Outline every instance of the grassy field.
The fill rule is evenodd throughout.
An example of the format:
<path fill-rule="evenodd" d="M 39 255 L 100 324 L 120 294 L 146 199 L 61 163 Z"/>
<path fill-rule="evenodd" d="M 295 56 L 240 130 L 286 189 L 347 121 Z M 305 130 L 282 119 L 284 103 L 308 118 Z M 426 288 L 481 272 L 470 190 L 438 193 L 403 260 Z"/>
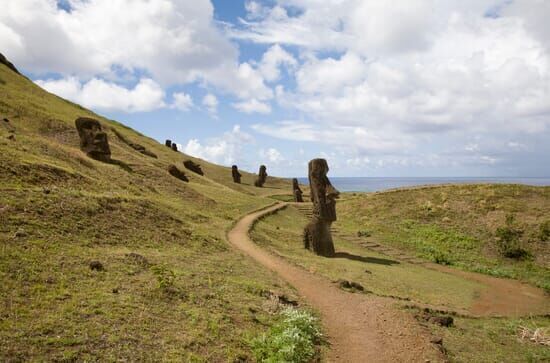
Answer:
<path fill-rule="evenodd" d="M 81 107 L 44 91 L 0 64 L 0 361 L 44 360 L 49 361 L 231 361 L 254 356 L 249 340 L 281 320 L 271 297 L 282 293 L 292 298 L 294 292 L 276 277 L 230 248 L 225 241 L 225 232 L 240 215 L 275 202 L 267 196 L 292 189 L 289 180 L 268 177 L 266 188 L 253 187 L 254 174 L 243 172 L 243 185 L 233 184 L 230 169 L 178 153 L 116 122 L 102 118 Z M 80 116 L 90 116 L 100 120 L 108 136 L 115 165 L 92 160 L 80 151 L 74 120 Z M 192 159 L 200 163 L 205 174 L 201 176 L 185 170 L 182 161 Z M 191 180 L 185 183 L 167 174 L 169 164 L 177 165 Z M 115 130 L 127 141 L 144 146 L 156 158 L 139 153 L 116 135 Z M 94 260 L 103 267 L 93 270 L 89 267 Z"/>
<path fill-rule="evenodd" d="M 420 188 L 379 193 L 350 195 L 338 204 L 339 226 L 347 232 L 355 234 L 360 231 L 368 232 L 373 240 L 405 250 L 420 257 L 466 270 L 522 280 L 550 291 L 550 187 L 536 187 L 517 185 L 455 185 Z M 524 251 L 524 255 L 517 258 L 505 257 L 506 248 Z"/>
<path fill-rule="evenodd" d="M 440 309 L 456 310 L 463 313 L 475 298 L 476 290 L 480 288 L 478 284 L 454 275 L 439 272 L 408 263 L 399 263 L 386 256 L 365 249 L 353 243 L 335 237 L 337 258 L 325 258 L 317 256 L 304 249 L 302 242 L 302 228 L 308 221 L 296 208 L 289 206 L 284 210 L 268 217 L 257 223 L 252 233 L 253 240 L 263 247 L 308 270 L 325 276 L 333 281 L 346 280 L 361 284 L 368 293 L 392 297 L 406 305 L 423 305 L 436 306 Z M 550 351 L 547 347 L 527 341 L 519 341 L 518 334 L 520 327 L 536 328 L 550 326 L 550 317 L 508 318 L 475 318 L 460 314 L 454 317 L 454 326 L 447 329 L 420 321 L 437 336 L 443 338 L 443 346 L 450 361 L 456 362 L 541 362 L 550 360 Z M 419 310 L 412 308 L 410 314 L 418 314 Z M 341 226 L 341 220 L 335 224 Z"/>

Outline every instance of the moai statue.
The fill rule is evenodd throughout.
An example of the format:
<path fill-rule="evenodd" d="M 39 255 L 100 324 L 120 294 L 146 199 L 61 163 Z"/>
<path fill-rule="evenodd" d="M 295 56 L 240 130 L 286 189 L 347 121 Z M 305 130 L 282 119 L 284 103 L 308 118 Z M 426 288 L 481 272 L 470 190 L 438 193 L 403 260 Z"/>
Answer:
<path fill-rule="evenodd" d="M 165 144 L 166 147 L 170 147 L 171 149 L 172 145 L 172 141 L 168 139 L 166 139 Z"/>
<path fill-rule="evenodd" d="M 308 168 L 309 170 L 309 181 L 311 193 L 311 199 L 313 203 L 313 216 L 311 222 L 304 228 L 304 247 L 311 250 L 318 255 L 329 257 L 333 257 L 335 252 L 330 229 L 331 224 L 336 220 L 335 199 L 339 197 L 339 192 L 332 186 L 327 176 L 329 169 L 328 165 L 325 159 L 314 159 L 309 162 Z"/>
<path fill-rule="evenodd" d="M 265 165 L 261 165 L 259 169 L 258 177 L 256 180 L 254 185 L 257 187 L 263 187 L 266 181 L 266 179 L 268 175 L 266 171 L 266 167 Z"/>
<path fill-rule="evenodd" d="M 169 173 L 173 176 L 185 182 L 190 182 L 185 174 L 185 173 L 180 170 L 174 165 L 169 165 L 168 170 Z"/>
<path fill-rule="evenodd" d="M 102 129 L 101 124 L 95 119 L 84 117 L 80 117 L 75 120 L 75 124 L 80 138 L 80 148 L 90 157 L 97 160 L 105 162 L 111 162 L 111 153 L 106 133 Z"/>
<path fill-rule="evenodd" d="M 171 146 L 172 150 L 177 152 L 178 150 L 177 145 L 176 143 L 172 143 Z"/>
<path fill-rule="evenodd" d="M 193 171 L 193 172 L 198 174 L 202 176 L 204 175 L 204 172 L 203 172 L 201 167 L 200 164 L 196 163 L 191 160 L 187 160 L 183 162 L 184 166 L 189 170 Z"/>
<path fill-rule="evenodd" d="M 241 184 L 241 174 L 239 173 L 237 165 L 233 165 L 232 168 L 232 177 L 234 182 L 237 183 Z"/>
<path fill-rule="evenodd" d="M 299 186 L 298 180 L 295 178 L 293 178 L 292 183 L 293 192 L 294 200 L 295 202 L 299 202 L 299 203 L 303 202 L 303 198 L 302 195 L 303 193 Z"/>

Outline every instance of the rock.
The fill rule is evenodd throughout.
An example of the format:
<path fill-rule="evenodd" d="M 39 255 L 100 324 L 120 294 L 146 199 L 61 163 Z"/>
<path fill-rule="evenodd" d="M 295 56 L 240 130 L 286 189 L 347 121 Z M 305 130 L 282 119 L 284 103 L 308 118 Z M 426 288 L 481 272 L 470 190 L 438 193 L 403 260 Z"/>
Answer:
<path fill-rule="evenodd" d="M 168 168 L 168 172 L 173 176 L 185 182 L 189 182 L 189 180 L 185 174 L 185 173 L 180 170 L 174 165 L 170 165 Z"/>
<path fill-rule="evenodd" d="M 19 230 L 15 232 L 14 237 L 19 238 L 23 238 L 28 236 L 27 232 L 23 231 L 25 230 L 20 229 Z"/>
<path fill-rule="evenodd" d="M 257 187 L 263 187 L 263 186 L 265 183 L 268 175 L 266 171 L 266 166 L 264 165 L 260 165 L 258 176 L 254 184 Z"/>
<path fill-rule="evenodd" d="M 329 169 L 328 165 L 325 159 L 314 159 L 309 162 L 308 168 L 309 170 L 308 174 L 310 183 L 311 197 L 313 204 L 313 214 L 311 222 L 304 228 L 304 247 L 319 255 L 332 258 L 335 254 L 334 246 L 330 230 L 331 225 L 336 219 L 335 199 L 339 197 L 339 192 L 331 184 L 327 176 Z"/>
<path fill-rule="evenodd" d="M 233 182 L 236 183 L 241 183 L 241 174 L 239 173 L 237 165 L 232 165 L 232 174 Z"/>
<path fill-rule="evenodd" d="M 344 280 L 339 280 L 337 281 L 340 287 L 344 289 L 348 289 L 360 291 L 364 291 L 365 290 L 363 286 L 358 283 L 352 281 Z"/>
<path fill-rule="evenodd" d="M 172 142 L 171 140 L 167 139 L 165 142 L 165 146 L 168 147 L 170 147 L 171 149 Z"/>
<path fill-rule="evenodd" d="M 112 291 L 112 293 L 117 294 L 119 293 L 119 289 L 117 288 L 113 288 Z"/>
<path fill-rule="evenodd" d="M 440 326 L 449 327 L 453 325 L 454 321 L 454 319 L 450 316 L 433 316 L 429 318 L 429 322 L 440 325 Z"/>
<path fill-rule="evenodd" d="M 183 162 L 185 168 L 193 172 L 202 176 L 204 175 L 200 165 L 196 163 L 191 160 L 187 160 Z"/>
<path fill-rule="evenodd" d="M 172 150 L 177 152 L 178 150 L 177 145 L 176 143 L 172 143 L 171 146 Z"/>
<path fill-rule="evenodd" d="M 44 188 L 43 191 L 44 194 L 50 194 L 51 192 L 51 190 L 47 188 Z"/>
<path fill-rule="evenodd" d="M 444 217 L 442 220 L 443 223 L 447 223 L 451 222 L 451 219 L 448 217 Z"/>
<path fill-rule="evenodd" d="M 439 337 L 434 337 L 429 341 L 434 344 L 441 345 L 443 344 L 443 338 Z"/>
<path fill-rule="evenodd" d="M 104 267 L 102 263 L 98 261 L 94 260 L 89 263 L 89 268 L 92 270 L 99 271 L 103 271 L 104 269 Z"/>
<path fill-rule="evenodd" d="M 149 265 L 149 261 L 143 256 L 137 253 L 132 252 L 125 255 L 125 257 L 131 262 L 138 265 L 147 266 Z"/>
<path fill-rule="evenodd" d="M 14 141 L 16 140 L 15 135 L 12 134 L 8 136 L 7 139 L 12 140 L 10 141 Z"/>
<path fill-rule="evenodd" d="M 80 148 L 91 158 L 104 162 L 111 162 L 111 153 L 106 133 L 102 131 L 101 124 L 95 119 L 84 117 L 80 117 L 75 120 L 75 124 L 80 138 Z"/>
<path fill-rule="evenodd" d="M 18 74 L 20 74 L 18 70 L 16 68 L 4 55 L 0 53 L 0 64 L 4 64 L 6 66 L 11 70 Z"/>

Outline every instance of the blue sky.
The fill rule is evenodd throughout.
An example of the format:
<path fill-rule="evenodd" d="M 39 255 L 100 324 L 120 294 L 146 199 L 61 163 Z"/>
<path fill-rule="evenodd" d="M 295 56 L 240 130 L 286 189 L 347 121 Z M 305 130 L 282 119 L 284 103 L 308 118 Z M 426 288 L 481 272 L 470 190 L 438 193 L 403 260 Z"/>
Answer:
<path fill-rule="evenodd" d="M 179 0 L 7 0 L 6 10 L 0 14 L 0 50 L 39 86 L 126 124 L 160 141 L 170 137 L 186 152 L 224 165 L 238 164 L 240 168 L 255 172 L 259 164 L 267 164 L 270 175 L 305 176 L 309 159 L 316 157 L 328 158 L 332 176 L 550 176 L 549 152 L 550 120 L 550 29 L 546 20 L 550 15 L 550 2 L 533 0 L 498 1 L 492 0 L 416 0 L 394 4 L 372 0 L 273 0 L 269 1 Z"/>

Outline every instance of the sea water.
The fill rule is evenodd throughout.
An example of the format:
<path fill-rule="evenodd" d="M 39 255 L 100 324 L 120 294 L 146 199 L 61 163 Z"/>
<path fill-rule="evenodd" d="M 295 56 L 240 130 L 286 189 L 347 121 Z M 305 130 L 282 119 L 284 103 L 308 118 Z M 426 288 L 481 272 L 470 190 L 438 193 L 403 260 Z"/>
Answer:
<path fill-rule="evenodd" d="M 331 182 L 339 191 L 346 192 L 373 192 L 396 188 L 426 185 L 451 184 L 495 183 L 514 184 L 520 184 L 538 186 L 550 186 L 550 178 L 528 177 L 329 177 Z M 299 182 L 303 184 L 308 184 L 308 178 L 298 178 Z"/>

